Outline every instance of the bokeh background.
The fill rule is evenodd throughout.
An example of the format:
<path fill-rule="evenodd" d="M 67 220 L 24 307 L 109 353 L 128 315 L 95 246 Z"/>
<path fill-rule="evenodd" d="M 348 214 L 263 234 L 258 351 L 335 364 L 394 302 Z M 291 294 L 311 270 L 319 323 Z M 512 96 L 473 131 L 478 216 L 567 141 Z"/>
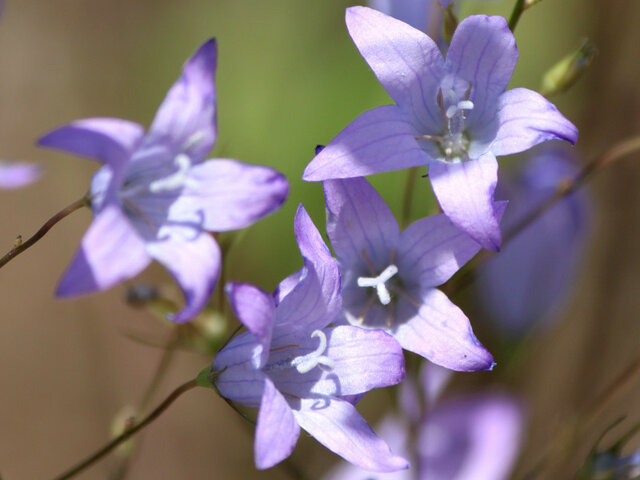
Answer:
<path fill-rule="evenodd" d="M 273 166 L 287 175 L 291 182 L 290 198 L 280 211 L 256 224 L 237 240 L 226 262 L 227 278 L 252 282 L 268 290 L 301 265 L 292 230 L 293 212 L 302 202 L 322 230 L 325 222 L 321 186 L 299 180 L 316 144 L 327 142 L 362 111 L 390 101 L 353 46 L 344 26 L 344 9 L 353 4 L 342 0 L 187 0 L 168 2 L 153 0 L 6 0 L 0 27 L 0 158 L 37 162 L 47 171 L 40 182 L 24 190 L 0 192 L 0 250 L 8 251 L 17 235 L 30 236 L 47 218 L 85 193 L 96 163 L 35 148 L 35 140 L 50 129 L 81 117 L 104 116 L 127 118 L 147 125 L 187 57 L 212 35 L 218 39 L 219 61 L 217 74 L 219 139 L 213 155 Z M 0 473 L 4 480 L 51 478 L 108 440 L 110 422 L 124 405 L 137 405 L 160 360 L 170 331 L 150 314 L 130 307 L 123 300 L 128 286 L 72 301 L 55 301 L 53 291 L 91 218 L 87 209 L 63 220 L 41 242 L 0 270 Z M 569 301 L 558 321 L 543 334 L 532 336 L 517 357 L 504 352 L 489 330 L 476 322 L 468 293 L 459 297 L 482 341 L 494 352 L 499 366 L 493 373 L 457 374 L 453 388 L 463 390 L 487 383 L 499 383 L 519 394 L 528 406 L 530 422 L 515 479 L 525 477 L 549 443 L 635 359 L 640 349 L 640 156 L 635 154 L 599 174 L 588 186 L 594 211 L 593 231 Z M 546 0 L 525 13 L 515 33 L 521 57 L 511 85 L 538 89 L 543 72 L 588 36 L 600 51 L 582 80 L 568 92 L 553 99 L 561 111 L 581 129 L 577 151 L 586 161 L 625 137 L 640 134 L 640 3 L 627 0 Z M 257 473 L 252 466 L 252 428 L 211 391 L 199 389 L 184 396 L 140 437 L 129 479 L 168 479 L 287 478 L 282 468 Z M 640 382 L 632 382 L 599 413 L 593 425 L 545 478 L 570 478 L 607 426 L 625 414 L 626 419 L 603 438 L 605 447 L 640 420 Z M 154 403 L 211 362 L 207 355 L 178 351 L 154 397 Z M 310 478 L 318 478 L 336 459 L 310 439 L 302 439 L 292 458 Z M 400 211 L 406 172 L 374 176 L 371 180 L 396 213 Z M 514 1 L 467 1 L 462 15 L 481 12 L 508 16 Z M 411 217 L 416 219 L 435 211 L 427 179 L 419 180 Z M 361 408 L 374 423 L 391 396 L 377 391 L 364 399 Z M 77 478 L 109 478 L 119 463 L 112 456 Z M 141 277 L 171 292 L 173 283 L 162 269 L 154 265 Z M 501 169 L 518 165 L 519 157 L 501 158 Z M 640 446 L 640 436 L 628 448 Z"/>

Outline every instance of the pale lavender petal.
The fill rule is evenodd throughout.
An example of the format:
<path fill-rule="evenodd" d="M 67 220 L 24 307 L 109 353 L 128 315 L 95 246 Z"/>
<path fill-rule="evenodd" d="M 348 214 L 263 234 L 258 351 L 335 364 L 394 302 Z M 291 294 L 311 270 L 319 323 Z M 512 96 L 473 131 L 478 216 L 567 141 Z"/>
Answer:
<path fill-rule="evenodd" d="M 419 166 L 426 166 L 431 158 L 420 147 L 416 140 L 417 132 L 410 124 L 407 116 L 397 106 L 383 106 L 365 112 L 358 117 L 332 140 L 305 168 L 303 179 L 307 181 L 316 181 L 330 179 L 355 177 Z"/>
<path fill-rule="evenodd" d="M 404 349 L 414 352 L 441 366 L 458 371 L 468 371 L 489 370 L 494 367 L 493 357 L 480 343 L 474 335 L 468 319 L 462 311 L 448 299 L 444 293 L 432 288 L 426 288 L 421 291 L 409 291 L 404 294 L 409 298 L 400 298 L 397 307 L 397 317 L 404 320 L 397 323 L 392 333 Z"/>
<path fill-rule="evenodd" d="M 425 402 L 430 409 L 436 403 L 446 388 L 453 375 L 451 370 L 442 367 L 431 362 L 424 362 L 420 372 L 420 380 L 424 395 Z"/>
<path fill-rule="evenodd" d="M 323 185 L 327 211 L 327 232 L 333 248 L 341 264 L 349 268 L 358 263 L 365 263 L 363 250 L 374 266 L 383 269 L 392 262 L 391 251 L 396 248 L 400 234 L 398 224 L 388 206 L 366 179 L 360 177 L 351 179 L 325 181 Z"/>
<path fill-rule="evenodd" d="M 125 120 L 110 118 L 90 118 L 72 122 L 49 133 L 38 140 L 38 145 L 55 149 L 92 159 L 108 165 L 117 172 L 125 166 L 143 138 L 144 130 L 139 124 Z"/>
<path fill-rule="evenodd" d="M 126 217 L 116 205 L 108 205 L 96 216 L 83 238 L 81 244 L 72 261 L 59 283 L 56 292 L 57 297 L 68 297 L 107 289 L 120 282 L 131 278 L 139 273 L 150 263 L 151 259 L 145 248 L 145 244 Z"/>
<path fill-rule="evenodd" d="M 146 144 L 154 144 L 158 143 L 168 145 L 176 152 L 183 152 L 190 156 L 193 161 L 201 161 L 216 142 L 216 95 L 214 83 L 217 59 L 217 49 L 215 39 L 210 39 L 200 47 L 196 53 L 185 63 L 182 74 L 178 81 L 172 86 L 159 109 L 150 128 Z"/>
<path fill-rule="evenodd" d="M 201 312 L 206 305 L 215 286 L 221 266 L 221 256 L 220 249 L 215 241 L 208 233 L 200 232 L 195 232 L 193 238 L 182 238 L 178 235 L 148 243 L 147 250 L 151 256 L 165 266 L 178 283 L 185 297 L 186 305 L 182 310 L 168 319 L 181 324 L 191 319 Z"/>
<path fill-rule="evenodd" d="M 287 296 L 300 281 L 303 275 L 304 269 L 300 269 L 287 277 L 279 283 L 274 292 L 273 297 L 276 305 L 279 305 L 282 300 Z"/>
<path fill-rule="evenodd" d="M 350 34 L 359 51 L 371 68 L 384 88 L 396 103 L 408 116 L 415 127 L 426 132 L 436 132 L 442 129 L 444 122 L 436 101 L 438 88 L 444 73 L 444 60 L 436 44 L 424 33 L 400 21 L 369 8 L 356 6 L 346 9 L 346 23 Z"/>
<path fill-rule="evenodd" d="M 207 230 L 216 232 L 234 230 L 249 226 L 262 217 L 280 207 L 288 195 L 288 182 L 283 175 L 270 168 L 245 164 L 234 160 L 222 159 L 215 159 L 198 164 L 189 169 L 184 186 L 178 198 L 169 208 L 169 218 L 181 221 L 192 221 Z"/>
<path fill-rule="evenodd" d="M 275 370 L 271 373 L 280 390 L 292 396 L 303 397 L 311 395 L 326 396 L 348 396 L 360 394 L 372 389 L 394 385 L 403 380 L 405 372 L 402 349 L 394 338 L 380 330 L 369 330 L 351 326 L 340 326 L 323 330 L 328 342 L 327 347 L 323 354 L 331 360 L 331 365 L 318 367 L 305 374 L 299 374 L 295 368 Z M 309 338 L 296 341 L 306 351 L 313 351 L 317 346 L 318 340 Z M 272 355 L 270 362 L 277 362 Z M 283 357 L 291 354 L 284 352 Z"/>
<path fill-rule="evenodd" d="M 402 232 L 397 253 L 397 263 L 401 278 L 406 286 L 424 285 L 434 287 L 444 283 L 480 250 L 480 245 L 467 234 L 454 225 L 446 215 L 441 214 L 422 219 L 415 222 Z M 499 221 L 506 206 L 506 202 L 496 202 L 496 215 Z"/>
<path fill-rule="evenodd" d="M 496 16 L 475 15 L 466 18 L 459 24 L 454 34 L 447 54 L 446 63 L 448 71 L 455 76 L 471 84 L 470 99 L 475 106 L 467 115 L 466 124 L 469 130 L 483 127 L 494 118 L 497 108 L 498 97 L 504 92 L 512 76 L 518 57 L 518 52 L 513 35 L 504 17 Z"/>
<path fill-rule="evenodd" d="M 221 396 L 251 408 L 258 408 L 262 399 L 266 377 L 262 370 L 254 368 L 252 353 L 261 350 L 254 338 L 247 333 L 244 337 L 240 334 L 238 342 L 234 340 L 214 357 L 213 370 L 216 374 L 215 381 L 216 387 Z"/>
<path fill-rule="evenodd" d="M 559 139 L 575 144 L 578 137 L 578 129 L 559 112 L 555 106 L 538 93 L 524 88 L 516 88 L 503 93 L 499 100 L 499 128 L 494 142 L 491 147 L 493 154 L 497 156 L 508 155 L 524 151 L 544 141 Z"/>
<path fill-rule="evenodd" d="M 39 165 L 19 162 L 8 162 L 0 161 L 0 188 L 5 189 L 10 189 L 21 188 L 30 184 L 38 180 L 42 174 L 42 169 Z"/>
<path fill-rule="evenodd" d="M 327 448 L 351 463 L 371 471 L 382 472 L 389 472 L 408 468 L 409 464 L 406 460 L 393 454 L 386 443 L 374 433 L 370 427 L 353 406 L 348 402 L 336 399 L 301 399 L 300 404 L 300 409 L 293 410 L 296 419 L 301 427 Z"/>
<path fill-rule="evenodd" d="M 256 467 L 260 470 L 270 468 L 290 456 L 297 442 L 300 430 L 292 411 L 287 402 L 271 381 L 267 377 L 257 419 L 254 443 L 254 455 Z"/>
<path fill-rule="evenodd" d="M 434 192 L 441 207 L 452 223 L 465 232 L 485 249 L 499 251 L 501 240 L 498 212 L 493 201 L 493 197 L 497 182 L 497 173 L 498 165 L 494 156 L 488 154 L 478 159 L 457 163 L 433 162 L 429 168 L 429 175 Z"/>
<path fill-rule="evenodd" d="M 429 33 L 437 23 L 441 21 L 436 1 L 430 0 L 370 0 L 369 5 L 373 8 L 385 14 L 400 20 L 425 33 Z"/>
<path fill-rule="evenodd" d="M 432 480 L 473 480 L 480 479 L 503 480 L 509 478 L 519 450 L 524 419 L 521 407 L 514 399 L 507 395 L 494 393 L 461 398 L 443 402 L 428 415 L 420 430 L 419 442 L 420 452 L 420 477 Z"/>
<path fill-rule="evenodd" d="M 275 317 L 275 305 L 272 296 L 252 285 L 239 283 L 230 283 L 225 286 L 225 290 L 235 315 L 247 329 L 250 332 L 254 335 L 262 347 L 261 362 L 256 366 L 261 367 L 268 358 L 273 324 Z"/>

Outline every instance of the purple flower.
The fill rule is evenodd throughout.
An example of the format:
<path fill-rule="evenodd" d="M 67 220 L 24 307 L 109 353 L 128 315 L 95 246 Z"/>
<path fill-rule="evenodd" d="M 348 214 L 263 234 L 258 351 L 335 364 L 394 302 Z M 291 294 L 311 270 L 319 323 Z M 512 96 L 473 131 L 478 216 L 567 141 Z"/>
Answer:
<path fill-rule="evenodd" d="M 548 322 L 566 298 L 574 279 L 578 264 L 583 252 L 590 222 L 590 206 L 584 190 L 573 194 L 562 200 L 513 238 L 497 256 L 484 264 L 479 273 L 476 285 L 477 297 L 488 318 L 504 333 L 513 335 L 525 333 L 530 327 Z M 567 151 L 556 145 L 536 152 L 514 182 L 507 183 L 501 179 L 500 195 L 504 190 L 510 204 L 503 223 L 508 230 L 536 209 L 553 195 L 562 182 L 575 177 L 577 173 L 576 165 Z"/>
<path fill-rule="evenodd" d="M 92 208 L 95 216 L 71 264 L 58 285 L 57 295 L 65 297 L 106 289 L 139 273 L 154 259 L 163 264 L 180 284 L 186 299 L 186 307 L 171 319 L 181 323 L 195 316 L 205 305 L 215 285 L 221 264 L 219 247 L 207 231 L 227 231 L 246 227 L 281 205 L 289 191 L 285 177 L 270 168 L 246 165 L 230 159 L 204 160 L 216 140 L 216 99 L 214 81 L 217 58 L 216 44 L 213 39 L 203 45 L 184 66 L 182 76 L 169 91 L 146 135 L 142 126 L 125 120 L 105 118 L 79 120 L 53 131 L 39 140 L 39 144 L 98 160 L 104 165 L 94 176 L 91 187 Z"/>
<path fill-rule="evenodd" d="M 351 324 L 367 328 L 382 329 L 393 335 L 403 347 L 447 368 L 463 371 L 473 371 L 493 368 L 493 357 L 475 338 L 467 317 L 443 293 L 435 288 L 445 282 L 481 248 L 476 242 L 450 222 L 444 214 L 418 220 L 402 232 L 389 208 L 364 177 L 344 180 L 331 180 L 323 182 L 328 213 L 327 232 L 340 264 L 345 319 Z"/>
<path fill-rule="evenodd" d="M 42 170 L 38 165 L 19 162 L 8 162 L 0 161 L 0 189 L 12 189 L 24 187 L 38 180 L 42 174 Z"/>
<path fill-rule="evenodd" d="M 492 200 L 497 180 L 497 156 L 518 153 L 549 139 L 563 139 L 575 143 L 578 130 L 557 111 L 555 107 L 536 92 L 521 88 L 505 91 L 515 66 L 518 54 L 513 35 L 503 17 L 471 16 L 460 23 L 453 37 L 445 60 L 435 44 L 428 36 L 404 23 L 366 7 L 351 7 L 346 11 L 346 21 L 351 37 L 385 89 L 397 105 L 382 106 L 363 113 L 340 133 L 307 166 L 303 178 L 309 181 L 353 177 L 419 166 L 428 166 L 432 187 L 442 209 L 452 222 L 467 233 L 485 248 L 497 250 L 501 242 L 498 215 Z"/>
<path fill-rule="evenodd" d="M 300 205 L 295 220 L 295 230 L 298 244 L 304 259 L 304 268 L 282 282 L 274 297 L 248 284 L 229 284 L 227 292 L 236 315 L 249 331 L 234 338 L 215 358 L 213 364 L 217 389 L 225 397 L 248 407 L 259 407 L 254 444 L 256 466 L 261 470 L 273 466 L 291 454 L 302 428 L 328 448 L 352 463 L 373 471 L 394 471 L 409 466 L 405 460 L 392 454 L 385 442 L 378 438 L 350 402 L 341 397 L 359 395 L 371 389 L 396 384 L 404 378 L 404 362 L 401 348 L 392 337 L 379 330 L 371 331 L 349 326 L 327 327 L 341 310 L 340 279 L 337 265 L 305 210 Z"/>

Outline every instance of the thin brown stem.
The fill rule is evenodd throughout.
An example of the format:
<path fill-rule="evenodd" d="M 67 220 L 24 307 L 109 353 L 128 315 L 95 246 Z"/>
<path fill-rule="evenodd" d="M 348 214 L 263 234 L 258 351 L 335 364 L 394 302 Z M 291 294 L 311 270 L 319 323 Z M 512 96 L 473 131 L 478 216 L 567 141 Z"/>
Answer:
<path fill-rule="evenodd" d="M 141 421 L 131 428 L 115 438 L 94 453 L 71 468 L 64 473 L 54 478 L 54 480 L 66 480 L 73 477 L 87 468 L 100 459 L 155 420 L 159 416 L 179 397 L 184 393 L 198 386 L 197 380 L 193 379 L 176 388 L 169 396 Z"/>
<path fill-rule="evenodd" d="M 53 216 L 32 236 L 27 240 L 16 245 L 0 259 L 0 268 L 1 268 L 14 258 L 32 246 L 38 241 L 57 223 L 75 211 L 85 206 L 89 206 L 89 198 L 86 194 L 85 196 L 71 204 Z"/>

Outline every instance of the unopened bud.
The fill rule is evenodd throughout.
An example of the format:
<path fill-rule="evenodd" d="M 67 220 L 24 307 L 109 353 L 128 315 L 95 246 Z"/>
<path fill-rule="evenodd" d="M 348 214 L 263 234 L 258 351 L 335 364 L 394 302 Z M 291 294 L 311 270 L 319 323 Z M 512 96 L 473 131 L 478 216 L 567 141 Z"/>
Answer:
<path fill-rule="evenodd" d="M 575 51 L 566 56 L 545 73 L 542 80 L 541 90 L 541 94 L 547 97 L 566 90 L 575 83 L 592 61 L 597 51 L 593 43 L 588 40 L 584 40 L 581 46 Z"/>

